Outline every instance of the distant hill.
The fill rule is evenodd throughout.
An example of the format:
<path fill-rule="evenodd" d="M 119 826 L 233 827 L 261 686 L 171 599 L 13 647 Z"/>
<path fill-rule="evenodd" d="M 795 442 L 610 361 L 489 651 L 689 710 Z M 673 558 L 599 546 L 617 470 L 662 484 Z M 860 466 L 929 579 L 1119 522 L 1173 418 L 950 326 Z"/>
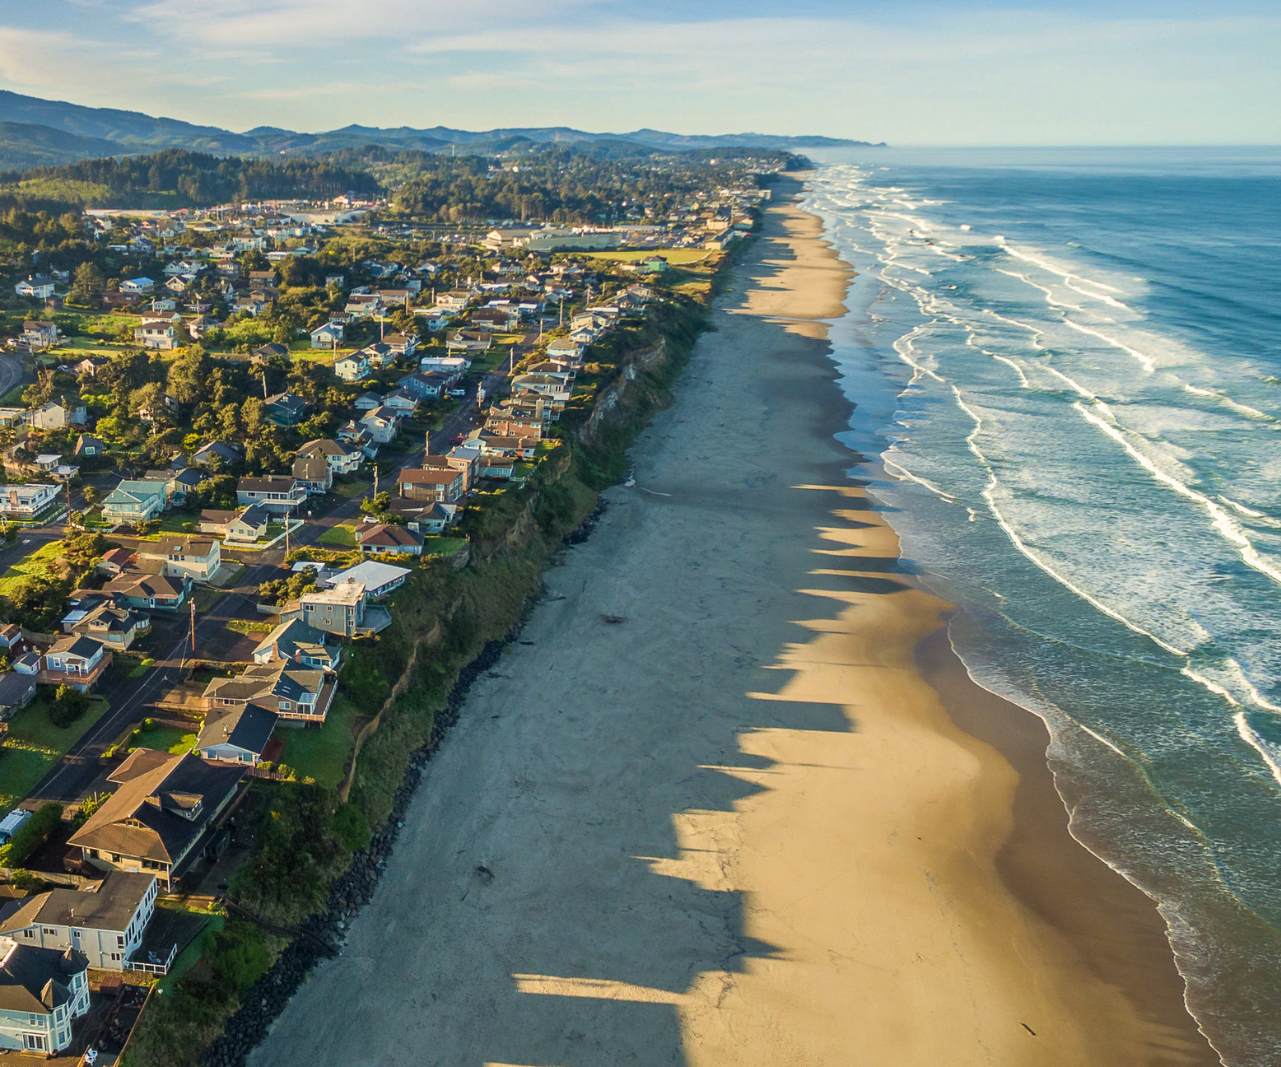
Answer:
<path fill-rule="evenodd" d="M 220 155 L 309 155 L 374 144 L 392 149 L 434 152 L 464 150 L 498 152 L 523 143 L 575 143 L 587 141 L 615 141 L 667 150 L 747 147 L 789 150 L 819 147 L 870 146 L 865 142 L 817 136 L 781 136 L 753 133 L 706 136 L 674 134 L 648 129 L 621 134 L 596 134 L 565 127 L 508 128 L 485 131 L 468 131 L 439 126 L 422 129 L 408 127 L 382 128 L 354 125 L 312 135 L 264 125 L 243 133 L 130 111 L 91 107 L 0 91 L 0 168 L 9 169 L 72 162 L 76 160 L 180 148 Z"/>
<path fill-rule="evenodd" d="M 103 138 L 81 136 L 41 125 L 0 120 L 0 171 L 19 170 L 44 166 L 53 166 L 89 158 L 110 156 L 121 153 L 123 146 Z"/>

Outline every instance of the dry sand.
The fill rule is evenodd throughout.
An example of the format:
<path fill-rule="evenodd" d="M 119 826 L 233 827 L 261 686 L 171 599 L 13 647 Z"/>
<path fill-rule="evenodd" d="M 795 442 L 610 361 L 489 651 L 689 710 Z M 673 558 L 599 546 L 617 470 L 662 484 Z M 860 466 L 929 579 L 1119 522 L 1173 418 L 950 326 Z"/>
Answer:
<path fill-rule="evenodd" d="M 821 318 L 838 315 L 848 273 L 819 239 L 817 220 L 780 204 L 678 387 L 678 400 L 637 444 L 636 487 L 610 490 L 610 507 L 590 539 L 547 576 L 551 595 L 497 669 L 479 683 L 419 790 L 376 898 L 353 925 L 346 950 L 303 987 L 250 1062 L 257 1067 L 332 1065 L 810 1065 L 1118 1065 L 1214 1063 L 1187 1017 L 1160 924 L 1149 901 L 1070 840 L 1044 765 L 1045 736 L 1035 719 L 973 687 L 939 635 L 945 605 L 897 574 L 897 539 L 847 472 L 852 457 L 834 439 L 849 411 L 834 384 Z"/>

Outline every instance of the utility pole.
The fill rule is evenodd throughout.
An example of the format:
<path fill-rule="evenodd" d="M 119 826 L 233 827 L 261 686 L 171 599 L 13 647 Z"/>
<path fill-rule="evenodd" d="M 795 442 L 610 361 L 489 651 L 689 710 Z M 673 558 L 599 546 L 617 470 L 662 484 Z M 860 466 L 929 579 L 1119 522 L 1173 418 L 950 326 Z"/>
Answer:
<path fill-rule="evenodd" d="M 265 401 L 268 397 L 266 374 L 265 367 L 262 373 L 263 395 Z"/>
<path fill-rule="evenodd" d="M 195 618 L 195 604 L 194 598 L 189 601 L 190 609 L 190 640 L 191 652 L 193 659 L 196 649 Z"/>

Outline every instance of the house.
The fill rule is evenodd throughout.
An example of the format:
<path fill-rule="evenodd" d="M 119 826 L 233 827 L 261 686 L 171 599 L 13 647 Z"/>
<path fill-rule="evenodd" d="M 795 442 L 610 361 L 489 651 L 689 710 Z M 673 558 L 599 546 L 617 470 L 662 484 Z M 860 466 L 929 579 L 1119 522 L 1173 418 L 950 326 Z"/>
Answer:
<path fill-rule="evenodd" d="M 257 346 L 251 350 L 251 365 L 261 366 L 266 364 L 273 359 L 280 359 L 288 362 L 290 358 L 290 350 L 287 345 L 273 342 Z"/>
<path fill-rule="evenodd" d="M 119 289 L 122 293 L 127 293 L 141 295 L 149 293 L 153 291 L 155 286 L 154 280 L 148 277 L 143 276 L 134 279 L 130 279 L 120 282 Z"/>
<path fill-rule="evenodd" d="M 324 495 L 332 486 L 333 472 L 324 455 L 304 455 L 298 454 L 292 466 L 292 475 L 309 495 Z"/>
<path fill-rule="evenodd" d="M 0 935 L 11 938 L 21 944 L 61 952 L 72 950 L 85 954 L 91 967 L 101 970 L 123 971 L 130 968 L 131 958 L 142 944 L 145 931 L 154 913 L 160 886 L 154 874 L 112 871 L 98 884 L 86 889 L 56 888 L 27 898 L 0 923 Z"/>
<path fill-rule="evenodd" d="M 264 402 L 264 415 L 270 421 L 280 426 L 291 427 L 296 425 L 304 419 L 308 405 L 305 400 L 292 392 L 287 391 L 267 398 Z"/>
<path fill-rule="evenodd" d="M 359 586 L 363 588 L 365 597 L 370 600 L 382 599 L 402 586 L 411 572 L 407 569 L 371 560 L 366 560 L 327 579 L 331 589 L 340 589 L 344 586 Z"/>
<path fill-rule="evenodd" d="M 399 378 L 398 385 L 400 390 L 408 393 L 421 400 L 439 397 L 448 385 L 448 381 L 440 374 L 428 372 L 418 372 Z"/>
<path fill-rule="evenodd" d="M 396 332 L 387 335 L 383 338 L 383 342 L 395 356 L 413 356 L 417 348 L 418 340 L 417 334 L 411 332 L 407 333 Z"/>
<path fill-rule="evenodd" d="M 102 440 L 87 434 L 81 434 L 76 441 L 74 452 L 76 456 L 90 457 L 105 456 L 108 448 Z"/>
<path fill-rule="evenodd" d="M 423 549 L 423 537 L 407 527 L 395 525 L 380 524 L 370 527 L 363 527 L 358 531 L 359 547 L 362 554 L 373 556 L 393 556 L 408 555 L 421 556 Z"/>
<path fill-rule="evenodd" d="M 0 936 L 0 1045 L 1 1049 L 52 1056 L 72 1045 L 72 1021 L 89 1013 L 88 958 L 70 947 L 63 952 L 31 946 L 6 936 Z"/>
<path fill-rule="evenodd" d="M 453 290 L 437 295 L 434 304 L 442 309 L 451 312 L 459 312 L 466 308 L 471 298 L 471 294 L 464 290 Z"/>
<path fill-rule="evenodd" d="M 43 684 L 58 685 L 65 684 L 83 693 L 89 691 L 93 687 L 112 661 L 112 654 L 100 640 L 83 635 L 71 634 L 58 639 L 47 650 L 41 658 L 41 668 L 36 679 Z"/>
<path fill-rule="evenodd" d="M 0 427 L 11 427 L 23 424 L 26 421 L 28 412 L 26 408 L 18 407 L 0 407 Z"/>
<path fill-rule="evenodd" d="M 160 350 L 171 350 L 175 345 L 175 330 L 174 323 L 167 318 L 153 318 L 143 317 L 141 324 L 134 331 L 135 341 L 144 347 Z"/>
<path fill-rule="evenodd" d="M 36 677 L 11 671 L 0 673 L 0 721 L 6 720 L 19 710 L 29 705 L 36 695 Z"/>
<path fill-rule="evenodd" d="M 423 461 L 423 469 L 452 470 L 463 472 L 462 493 L 470 491 L 479 476 L 479 466 L 484 454 L 483 449 L 474 442 L 466 443 L 452 448 L 446 456 L 425 455 Z"/>
<path fill-rule="evenodd" d="M 389 345 L 382 342 L 375 342 L 361 350 L 371 369 L 381 369 L 393 363 L 395 359 L 395 354 Z"/>
<path fill-rule="evenodd" d="M 136 523 L 154 518 L 163 512 L 167 504 L 166 483 L 141 480 L 124 480 L 104 499 L 101 510 L 103 521 L 111 523 Z"/>
<path fill-rule="evenodd" d="M 19 281 L 14 288 L 15 293 L 21 297 L 36 299 L 47 299 L 53 296 L 55 292 L 55 283 L 52 278 L 36 275 L 30 275 L 25 279 Z"/>
<path fill-rule="evenodd" d="M 584 350 L 583 346 L 567 338 L 562 338 L 551 341 L 546 348 L 546 355 L 550 361 L 575 367 L 581 365 Z"/>
<path fill-rule="evenodd" d="M 488 351 L 493 345 L 493 334 L 487 331 L 465 330 L 459 330 L 447 335 L 446 348 L 451 351 L 480 352 Z"/>
<path fill-rule="evenodd" d="M 132 550 L 121 547 L 108 550 L 99 562 L 96 569 L 101 573 L 110 576 L 117 576 L 134 561 L 134 554 Z"/>
<path fill-rule="evenodd" d="M 21 520 L 31 520 L 53 503 L 61 487 L 55 484 L 40 484 L 11 484 L 0 487 L 0 514 L 7 518 Z"/>
<path fill-rule="evenodd" d="M 345 329 L 341 323 L 330 322 L 310 332 L 311 348 L 316 349 L 329 349 L 343 341 Z"/>
<path fill-rule="evenodd" d="M 353 406 L 357 412 L 366 412 L 374 410 L 382 406 L 384 398 L 382 394 L 376 393 L 371 391 L 367 391 L 359 396 L 354 402 Z"/>
<path fill-rule="evenodd" d="M 204 445 L 193 454 L 191 460 L 192 464 L 205 467 L 229 465 L 239 460 L 239 454 L 234 448 L 217 441 L 213 441 Z"/>
<path fill-rule="evenodd" d="M 273 515 L 291 515 L 306 498 L 309 492 L 291 475 L 267 475 L 269 476 L 241 478 L 237 486 L 237 500 L 240 505 L 258 504 Z"/>
<path fill-rule="evenodd" d="M 101 869 L 153 873 L 169 890 L 174 878 L 186 862 L 195 857 L 195 847 L 207 831 L 218 828 L 239 792 L 244 773 L 242 768 L 207 761 L 189 754 L 174 754 L 138 748 L 106 779 L 118 787 L 69 840 L 69 846 L 80 849 L 83 864 Z"/>
<path fill-rule="evenodd" d="M 442 533 L 455 518 L 458 510 L 457 505 L 442 504 L 431 501 L 415 501 L 398 495 L 390 498 L 389 510 L 392 515 L 405 521 L 407 528 L 424 535 Z"/>
<path fill-rule="evenodd" d="M 432 468 L 426 469 L 405 468 L 397 475 L 397 487 L 402 496 L 412 500 L 424 500 L 447 503 L 455 503 L 463 497 L 466 478 L 465 470 Z"/>
<path fill-rule="evenodd" d="M 163 539 L 156 545 L 141 545 L 139 551 L 141 569 L 160 574 L 166 577 L 190 577 L 194 582 L 208 583 L 217 573 L 221 566 L 221 543 L 217 538 L 187 540 L 175 537 Z"/>
<path fill-rule="evenodd" d="M 359 469 L 364 458 L 362 451 L 358 447 L 330 439 L 318 439 L 305 443 L 298 451 L 298 456 L 323 455 L 333 474 L 344 474 L 353 473 Z"/>
<path fill-rule="evenodd" d="M 71 609 L 60 622 L 65 633 L 87 636 L 101 642 L 113 651 L 127 651 L 136 640 L 150 632 L 151 622 L 148 616 L 123 604 L 118 604 L 110 597 L 100 593 L 86 595 L 76 600 Z"/>
<path fill-rule="evenodd" d="M 411 415 L 416 411 L 419 404 L 419 398 L 412 392 L 403 388 L 399 388 L 385 395 L 384 406 L 390 410 L 398 412 L 407 417 Z"/>
<path fill-rule="evenodd" d="M 368 376 L 370 372 L 369 361 L 363 353 L 359 351 L 341 356 L 336 359 L 333 366 L 335 376 L 342 380 L 350 382 L 359 380 Z"/>
<path fill-rule="evenodd" d="M 257 703 L 250 702 L 242 705 L 214 710 L 208 713 L 195 747 L 196 753 L 208 760 L 255 765 L 261 760 L 263 750 L 270 740 L 279 719 L 275 712 Z"/>
<path fill-rule="evenodd" d="M 86 407 L 82 404 L 50 401 L 30 410 L 28 420 L 33 428 L 44 430 L 56 430 L 63 429 L 70 425 L 83 425 L 86 421 Z"/>
<path fill-rule="evenodd" d="M 59 329 L 54 323 L 34 320 L 28 320 L 23 323 L 21 341 L 33 350 L 41 351 L 50 347 L 58 342 L 59 336 Z"/>
<path fill-rule="evenodd" d="M 386 407 L 380 407 L 372 411 L 367 412 L 359 421 L 361 427 L 371 440 L 380 444 L 386 444 L 393 440 L 396 435 L 401 417 L 401 413 Z"/>
<path fill-rule="evenodd" d="M 332 672 L 337 671 L 340 660 L 340 649 L 325 642 L 325 632 L 312 627 L 297 616 L 281 623 L 266 636 L 254 651 L 252 660 L 259 665 L 281 660 L 299 666 Z"/>
<path fill-rule="evenodd" d="M 202 533 L 215 534 L 230 542 L 251 543 L 265 539 L 271 515 L 262 504 L 255 504 L 237 511 L 202 510 L 198 529 Z"/>
<path fill-rule="evenodd" d="M 275 270 L 250 270 L 248 274 L 248 283 L 251 289 L 259 288 L 264 289 L 272 289 L 277 287 L 278 279 Z"/>
<path fill-rule="evenodd" d="M 204 699 L 213 711 L 256 703 L 283 719 L 313 723 L 323 723 L 334 692 L 334 684 L 323 671 L 300 667 L 282 661 L 264 664 L 255 663 L 235 678 L 213 678 L 204 690 Z"/>
<path fill-rule="evenodd" d="M 192 592 L 192 579 L 186 576 L 168 576 L 144 572 L 130 566 L 103 587 L 103 591 L 115 597 L 117 601 L 136 608 L 176 611 L 187 602 Z"/>
<path fill-rule="evenodd" d="M 345 582 L 341 586 L 303 594 L 299 601 L 302 620 L 313 629 L 342 636 L 352 637 L 376 632 L 391 625 L 391 616 L 386 610 L 369 607 L 364 585 L 356 582 Z"/>
<path fill-rule="evenodd" d="M 433 372 L 446 376 L 452 381 L 465 374 L 471 365 L 471 361 L 464 356 L 431 356 L 420 358 L 419 363 L 419 370 L 425 373 Z"/>

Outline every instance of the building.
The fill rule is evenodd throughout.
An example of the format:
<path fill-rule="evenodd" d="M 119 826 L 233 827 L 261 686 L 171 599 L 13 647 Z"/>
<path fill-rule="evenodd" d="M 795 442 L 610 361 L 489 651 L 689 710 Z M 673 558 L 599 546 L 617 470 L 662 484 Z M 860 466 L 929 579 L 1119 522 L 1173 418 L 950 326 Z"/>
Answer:
<path fill-rule="evenodd" d="M 354 473 L 359 469 L 365 456 L 359 447 L 330 439 L 318 439 L 305 443 L 298 451 L 298 457 L 320 455 L 324 457 L 331 471 L 336 475 Z"/>
<path fill-rule="evenodd" d="M 36 695 L 36 677 L 11 671 L 0 673 L 0 721 L 5 721 L 18 711 L 29 705 Z"/>
<path fill-rule="evenodd" d="M 155 572 L 166 577 L 179 577 L 186 576 L 197 582 L 208 583 L 217 573 L 221 566 L 221 542 L 215 538 L 186 540 L 182 538 L 166 538 L 153 547 L 148 545 L 140 546 L 139 553 L 142 569 Z"/>
<path fill-rule="evenodd" d="M 67 686 L 83 693 L 91 690 L 112 662 L 112 655 L 103 642 L 85 635 L 71 634 L 58 639 L 41 657 L 37 680 L 42 684 Z"/>
<path fill-rule="evenodd" d="M 361 585 L 368 600 L 382 599 L 402 586 L 411 572 L 407 569 L 371 560 L 366 560 L 331 577 L 327 581 L 332 589 L 340 589 L 345 585 Z"/>
<path fill-rule="evenodd" d="M 186 576 L 168 576 L 142 572 L 131 567 L 123 570 L 120 575 L 105 585 L 102 591 L 111 595 L 119 602 L 129 606 L 144 609 L 176 611 L 186 603 L 191 595 L 193 586 L 191 578 Z"/>
<path fill-rule="evenodd" d="M 207 760 L 255 765 L 260 761 L 264 749 L 270 740 L 280 718 L 271 710 L 257 703 L 251 702 L 237 706 L 208 712 L 194 750 Z"/>
<path fill-rule="evenodd" d="M 53 484 L 11 484 L 0 487 L 0 513 L 7 518 L 19 520 L 31 520 L 54 502 L 61 487 Z"/>
<path fill-rule="evenodd" d="M 348 582 L 339 587 L 303 594 L 300 600 L 301 619 L 309 626 L 322 632 L 349 637 L 360 636 L 380 631 L 391 623 L 391 615 L 384 610 L 369 607 L 364 586 L 358 583 Z"/>
<path fill-rule="evenodd" d="M 75 456 L 90 457 L 105 456 L 108 450 L 104 442 L 94 436 L 87 434 L 81 434 L 77 440 L 74 450 Z"/>
<path fill-rule="evenodd" d="M 0 1049 L 52 1055 L 65 1049 L 72 1043 L 72 1022 L 89 1012 L 88 958 L 71 948 L 62 952 L 25 945 L 11 938 L 0 936 Z"/>
<path fill-rule="evenodd" d="M 215 678 L 208 683 L 203 696 L 211 712 L 255 703 L 271 711 L 281 719 L 307 723 L 323 723 L 334 692 L 334 683 L 323 670 L 301 667 L 282 661 L 263 664 L 255 663 L 238 676 L 231 678 Z"/>
<path fill-rule="evenodd" d="M 328 645 L 325 640 L 325 632 L 309 625 L 299 617 L 295 616 L 281 623 L 266 636 L 253 653 L 253 661 L 258 664 L 267 664 L 277 660 L 308 668 L 332 672 L 337 670 L 340 660 L 340 650 L 335 646 Z"/>
<path fill-rule="evenodd" d="M 214 534 L 230 542 L 253 543 L 265 538 L 271 516 L 263 505 L 256 504 L 234 511 L 206 509 L 201 512 L 199 527 L 201 533 Z"/>
<path fill-rule="evenodd" d="M 241 478 L 237 487 L 237 500 L 240 505 L 258 505 L 273 515 L 292 515 L 307 498 L 308 490 L 291 475 L 270 475 L 261 477 Z"/>
<path fill-rule="evenodd" d="M 330 322 L 310 332 L 311 349 L 329 349 L 343 341 L 345 326 L 340 323 Z"/>
<path fill-rule="evenodd" d="M 23 323 L 21 341 L 34 351 L 42 351 L 58 343 L 59 335 L 58 327 L 54 323 L 36 320 L 28 320 Z"/>
<path fill-rule="evenodd" d="M 370 371 L 368 360 L 362 352 L 353 352 L 339 357 L 335 360 L 333 368 L 335 374 L 339 379 L 350 382 L 361 380 L 369 375 Z"/>
<path fill-rule="evenodd" d="M 101 510 L 103 521 L 111 523 L 137 523 L 157 517 L 165 510 L 167 499 L 166 483 L 141 480 L 120 482 L 103 502 Z"/>
<path fill-rule="evenodd" d="M 119 285 L 119 290 L 123 293 L 128 293 L 142 295 L 152 292 L 155 286 L 154 280 L 148 277 L 143 276 L 133 279 L 123 280 Z"/>
<path fill-rule="evenodd" d="M 63 429 L 70 425 L 84 425 L 86 421 L 86 410 L 84 404 L 71 404 L 51 401 L 30 410 L 27 420 L 34 429 L 55 430 Z"/>
<path fill-rule="evenodd" d="M 168 318 L 150 318 L 144 317 L 139 326 L 135 328 L 134 335 L 135 341 L 144 347 L 159 350 L 169 350 L 175 347 L 175 330 L 174 323 Z"/>
<path fill-rule="evenodd" d="M 153 873 L 168 889 L 184 864 L 198 855 L 197 845 L 208 831 L 218 828 L 240 790 L 244 769 L 206 761 L 190 754 L 174 754 L 138 748 L 106 779 L 118 788 L 69 840 L 69 846 L 80 849 L 83 864 L 100 869 Z"/>
<path fill-rule="evenodd" d="M 213 441 L 204 445 L 192 455 L 191 464 L 208 468 L 217 464 L 226 465 L 232 464 L 240 458 L 236 450 L 217 441 Z"/>
<path fill-rule="evenodd" d="M 65 633 L 86 636 L 100 642 L 113 651 L 126 651 L 137 640 L 151 631 L 150 617 L 126 604 L 117 604 L 112 597 L 97 592 L 83 595 L 72 601 L 70 609 L 60 622 Z"/>
<path fill-rule="evenodd" d="M 17 296 L 33 299 L 47 299 L 53 296 L 55 292 L 55 283 L 52 278 L 36 275 L 30 275 L 25 279 L 21 280 L 15 285 L 14 290 Z"/>
<path fill-rule="evenodd" d="M 361 553 L 370 556 L 400 556 L 404 555 L 421 556 L 423 549 L 423 536 L 405 526 L 380 524 L 370 527 L 362 527 L 358 532 L 359 545 Z"/>
<path fill-rule="evenodd" d="M 406 468 L 400 471 L 397 477 L 397 486 L 400 494 L 411 500 L 427 500 L 445 503 L 455 503 L 463 497 L 465 492 L 466 471 L 462 469 L 449 469 L 431 468 L 426 469 Z"/>
<path fill-rule="evenodd" d="M 324 455 L 305 455 L 299 454 L 295 459 L 292 466 L 292 475 L 309 495 L 323 495 L 332 487 L 333 472 Z"/>
<path fill-rule="evenodd" d="M 359 421 L 360 429 L 374 442 L 380 444 L 387 444 L 393 440 L 398 430 L 402 414 L 396 410 L 383 406 L 366 413 Z"/>
<path fill-rule="evenodd" d="M 301 422 L 306 416 L 307 402 L 296 394 L 288 391 L 267 398 L 264 402 L 264 415 L 269 421 L 284 427 L 292 427 Z"/>
<path fill-rule="evenodd" d="M 89 966 L 95 969 L 121 971 L 130 969 L 131 957 L 142 944 L 144 932 L 154 913 L 159 884 L 154 874 L 111 871 L 98 886 L 88 890 L 58 888 L 27 898 L 0 923 L 0 934 L 23 944 L 62 952 L 72 949 L 86 955 Z"/>

